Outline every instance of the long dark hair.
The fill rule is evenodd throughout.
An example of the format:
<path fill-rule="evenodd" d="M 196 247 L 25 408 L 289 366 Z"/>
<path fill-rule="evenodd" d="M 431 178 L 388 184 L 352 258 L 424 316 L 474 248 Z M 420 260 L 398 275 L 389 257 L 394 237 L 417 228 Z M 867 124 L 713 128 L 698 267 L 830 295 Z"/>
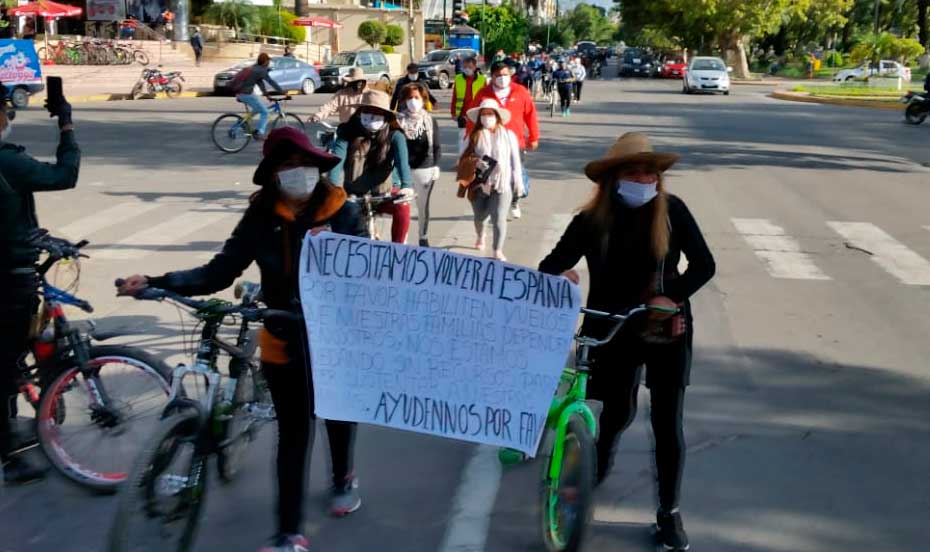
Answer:
<path fill-rule="evenodd" d="M 610 196 L 616 193 L 614 185 L 610 180 L 612 174 L 603 178 L 596 187 L 593 197 L 580 209 L 581 213 L 586 214 L 602 239 L 602 254 L 606 255 L 609 242 L 609 237 L 614 218 L 614 208 L 612 204 L 615 199 Z M 657 195 L 652 202 L 651 211 L 650 234 L 651 248 L 657 261 L 663 260 L 668 253 L 669 248 L 670 232 L 668 225 L 668 199 L 664 184 L 664 177 L 660 172 L 657 182 Z"/>
<path fill-rule="evenodd" d="M 366 131 L 360 121 L 361 112 L 356 110 L 349 122 L 357 129 L 357 134 L 352 140 L 350 144 L 350 152 L 359 148 L 363 144 L 365 140 L 371 140 L 372 144 L 366 157 L 365 166 L 365 171 L 385 163 L 390 154 L 391 144 L 390 134 L 395 131 L 400 131 L 402 130 L 395 118 L 389 115 L 385 115 L 386 123 L 379 131 L 372 135 Z"/>
<path fill-rule="evenodd" d="M 468 137 L 468 151 L 473 152 L 477 145 L 480 131 L 485 129 L 481 121 L 480 112 L 479 110 L 479 115 L 476 119 L 475 123 Z M 499 130 L 503 127 L 503 122 L 501 117 L 497 110 L 493 110 L 497 121 L 494 130 L 495 132 Z"/>

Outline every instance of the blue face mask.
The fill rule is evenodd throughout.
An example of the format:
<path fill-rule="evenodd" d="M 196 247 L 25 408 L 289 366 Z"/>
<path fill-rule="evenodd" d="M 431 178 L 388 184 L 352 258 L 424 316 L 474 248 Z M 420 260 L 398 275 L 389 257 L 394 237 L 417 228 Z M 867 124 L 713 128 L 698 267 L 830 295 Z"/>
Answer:
<path fill-rule="evenodd" d="M 648 203 L 657 196 L 657 181 L 650 184 L 644 184 L 636 182 L 623 180 L 622 179 L 617 182 L 616 189 L 618 194 L 623 202 L 628 206 L 632 208 L 638 208 Z"/>

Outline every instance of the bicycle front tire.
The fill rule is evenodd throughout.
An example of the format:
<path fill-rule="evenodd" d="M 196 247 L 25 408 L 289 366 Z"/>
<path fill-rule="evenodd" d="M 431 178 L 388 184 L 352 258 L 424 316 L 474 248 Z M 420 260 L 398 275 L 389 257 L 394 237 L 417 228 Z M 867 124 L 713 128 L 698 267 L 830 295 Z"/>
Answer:
<path fill-rule="evenodd" d="M 251 134 L 246 127 L 243 116 L 233 113 L 227 113 L 217 118 L 212 127 L 211 133 L 212 139 L 217 148 L 226 153 L 236 153 L 241 151 L 248 145 L 252 138 Z"/>
<path fill-rule="evenodd" d="M 570 417 L 567 425 L 561 461 L 556 470 L 557 476 L 555 481 L 550 479 L 552 463 L 557 460 L 551 455 L 548 462 L 543 463 L 543 479 L 541 491 L 542 497 L 541 503 L 542 509 L 541 515 L 543 538 L 547 550 L 551 552 L 575 552 L 581 549 L 584 535 L 592 514 L 591 502 L 596 475 L 596 447 L 594 438 L 584 419 L 577 415 Z"/>

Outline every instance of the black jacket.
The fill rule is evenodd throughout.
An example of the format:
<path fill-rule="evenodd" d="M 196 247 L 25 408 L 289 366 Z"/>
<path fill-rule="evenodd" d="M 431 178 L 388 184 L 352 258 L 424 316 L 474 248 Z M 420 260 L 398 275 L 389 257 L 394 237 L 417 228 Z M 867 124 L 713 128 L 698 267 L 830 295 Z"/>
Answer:
<path fill-rule="evenodd" d="M 185 295 L 208 295 L 229 287 L 254 261 L 258 264 L 265 303 L 270 308 L 299 312 L 298 273 L 299 258 L 303 237 L 310 228 L 328 224 L 335 233 L 367 237 L 367 230 L 360 216 L 358 205 L 346 201 L 346 193 L 340 188 L 321 182 L 314 191 L 307 209 L 297 220 L 290 222 L 276 212 L 274 206 L 261 201 L 252 202 L 221 251 L 205 265 L 193 269 L 168 273 L 162 276 L 149 278 L 149 286 L 170 290 Z"/>
<path fill-rule="evenodd" d="M 637 209 L 628 208 L 618 199 L 613 199 L 614 223 L 609 238 L 606 256 L 603 252 L 602 237 L 585 212 L 576 215 L 554 249 L 539 265 L 539 271 L 551 274 L 559 274 L 574 267 L 583 256 L 587 260 L 590 275 L 589 308 L 618 313 L 640 304 L 653 296 L 657 272 L 663 268 L 664 278 L 662 294 L 679 303 L 683 303 L 714 276 L 715 261 L 696 222 L 682 200 L 676 196 L 668 195 L 668 217 L 671 227 L 669 249 L 663 267 L 655 260 L 650 244 L 651 204 Z M 678 263 L 683 252 L 690 263 L 683 274 L 678 273 Z"/>
<path fill-rule="evenodd" d="M 55 164 L 41 162 L 26 154 L 23 147 L 0 142 L 0 270 L 33 266 L 38 258 L 38 252 L 24 244 L 25 237 L 39 227 L 35 207 L 34 192 L 65 190 L 75 188 L 78 179 L 81 155 L 72 130 L 61 133 Z"/>
<path fill-rule="evenodd" d="M 423 81 L 413 81 L 406 75 L 401 78 L 395 83 L 392 95 L 390 106 L 392 110 L 397 111 L 401 90 L 407 85 L 414 82 L 423 82 L 427 84 Z M 428 91 L 430 102 L 434 107 L 438 105 L 438 100 Z"/>
<path fill-rule="evenodd" d="M 439 165 L 441 157 L 441 151 L 439 127 L 438 123 L 435 117 L 431 115 L 433 143 L 431 148 L 425 133 L 414 139 L 406 138 L 409 163 L 410 169 L 416 169 L 431 168 Z"/>

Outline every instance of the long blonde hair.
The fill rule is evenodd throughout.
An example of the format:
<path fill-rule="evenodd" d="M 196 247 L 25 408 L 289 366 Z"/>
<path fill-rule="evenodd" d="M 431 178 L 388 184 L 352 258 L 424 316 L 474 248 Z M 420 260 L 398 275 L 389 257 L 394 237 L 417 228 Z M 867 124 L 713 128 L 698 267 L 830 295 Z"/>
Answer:
<path fill-rule="evenodd" d="M 587 215 L 601 236 L 602 254 L 606 255 L 609 243 L 609 237 L 614 217 L 611 194 L 616 193 L 613 184 L 603 179 L 595 188 L 594 196 L 581 208 L 580 212 Z M 669 251 L 670 231 L 668 220 L 668 198 L 664 186 L 664 177 L 660 172 L 657 182 L 657 195 L 652 204 L 652 214 L 650 235 L 652 250 L 657 262 L 664 260 Z"/>

